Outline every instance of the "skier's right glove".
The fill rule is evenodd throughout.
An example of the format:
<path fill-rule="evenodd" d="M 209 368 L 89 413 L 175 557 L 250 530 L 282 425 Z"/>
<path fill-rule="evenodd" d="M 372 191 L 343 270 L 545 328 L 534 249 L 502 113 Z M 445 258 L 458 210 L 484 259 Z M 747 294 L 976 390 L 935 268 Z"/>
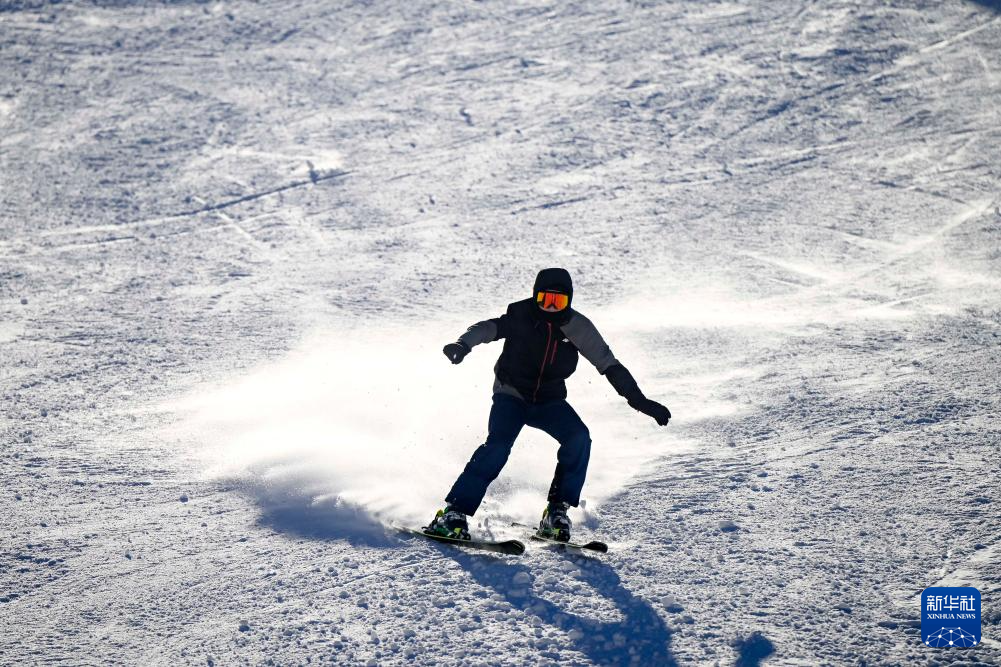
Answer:
<path fill-rule="evenodd" d="M 669 409 L 665 406 L 648 398 L 644 397 L 627 401 L 634 409 L 651 417 L 661 426 L 667 425 L 672 415 Z"/>
<path fill-rule="evenodd" d="M 463 359 L 471 350 L 466 344 L 460 341 L 444 345 L 443 352 L 454 365 L 460 363 Z"/>

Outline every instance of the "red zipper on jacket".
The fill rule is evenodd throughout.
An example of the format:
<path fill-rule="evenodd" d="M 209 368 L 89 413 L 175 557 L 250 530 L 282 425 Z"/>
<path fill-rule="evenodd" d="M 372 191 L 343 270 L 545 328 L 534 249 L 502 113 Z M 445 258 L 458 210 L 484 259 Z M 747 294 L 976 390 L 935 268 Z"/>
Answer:
<path fill-rule="evenodd" d="M 542 378 L 549 354 L 550 343 L 552 336 L 551 323 L 547 322 L 547 340 L 536 386 L 533 396 L 533 402 L 536 401 Z M 555 348 L 552 356 L 555 357 Z"/>

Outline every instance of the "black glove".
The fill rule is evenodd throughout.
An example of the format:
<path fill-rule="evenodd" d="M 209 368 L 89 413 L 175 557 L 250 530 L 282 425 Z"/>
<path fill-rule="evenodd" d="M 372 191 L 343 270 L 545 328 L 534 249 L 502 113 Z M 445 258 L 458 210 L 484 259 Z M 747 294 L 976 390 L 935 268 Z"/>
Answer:
<path fill-rule="evenodd" d="M 648 398 L 642 397 L 633 399 L 628 401 L 629 405 L 636 410 L 645 414 L 651 417 L 661 426 L 667 425 L 672 415 L 669 409 L 665 406 Z"/>
<path fill-rule="evenodd" d="M 662 426 L 667 425 L 671 417 L 670 411 L 664 406 L 652 400 L 648 399 L 643 395 L 631 373 L 621 364 L 617 364 L 606 369 L 605 376 L 619 394 L 627 399 L 629 405 L 635 409 L 653 418 Z"/>
<path fill-rule="evenodd" d="M 460 341 L 444 345 L 443 352 L 454 365 L 460 363 L 463 359 L 472 349 Z"/>

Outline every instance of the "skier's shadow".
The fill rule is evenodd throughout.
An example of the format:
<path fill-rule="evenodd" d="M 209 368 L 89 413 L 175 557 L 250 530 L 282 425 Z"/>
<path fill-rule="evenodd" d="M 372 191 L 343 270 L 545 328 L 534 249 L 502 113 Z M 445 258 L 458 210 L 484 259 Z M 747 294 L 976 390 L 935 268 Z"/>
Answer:
<path fill-rule="evenodd" d="M 671 633 L 664 621 L 649 603 L 637 597 L 624 587 L 613 567 L 599 560 L 567 553 L 562 555 L 573 565 L 573 574 L 564 574 L 565 582 L 579 581 L 594 590 L 565 594 L 573 597 L 597 593 L 615 606 L 622 620 L 603 621 L 569 611 L 535 593 L 536 582 L 533 570 L 523 565 L 466 553 L 452 549 L 443 549 L 467 571 L 477 583 L 498 593 L 513 607 L 538 618 L 545 624 L 564 630 L 574 647 L 596 664 L 608 665 L 623 664 L 670 666 L 677 664 L 670 650 Z M 541 655 L 556 660 L 559 656 L 556 646 L 546 646 L 544 641 L 539 646 Z"/>

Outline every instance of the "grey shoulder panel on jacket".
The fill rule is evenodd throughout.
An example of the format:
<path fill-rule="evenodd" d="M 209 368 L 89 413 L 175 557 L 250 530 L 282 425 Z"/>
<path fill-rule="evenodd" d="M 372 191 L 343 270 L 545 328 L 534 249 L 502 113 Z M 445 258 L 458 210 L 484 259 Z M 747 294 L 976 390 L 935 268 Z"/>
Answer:
<path fill-rule="evenodd" d="M 470 349 L 479 344 L 491 342 L 497 339 L 498 332 L 498 328 L 495 320 L 485 320 L 469 326 L 465 333 L 460 336 L 458 340 L 467 345 Z"/>
<path fill-rule="evenodd" d="M 562 331 L 586 359 L 596 367 L 600 374 L 604 374 L 607 369 L 619 363 L 595 326 L 590 320 L 579 312 L 575 311 L 568 322 L 561 327 Z"/>

